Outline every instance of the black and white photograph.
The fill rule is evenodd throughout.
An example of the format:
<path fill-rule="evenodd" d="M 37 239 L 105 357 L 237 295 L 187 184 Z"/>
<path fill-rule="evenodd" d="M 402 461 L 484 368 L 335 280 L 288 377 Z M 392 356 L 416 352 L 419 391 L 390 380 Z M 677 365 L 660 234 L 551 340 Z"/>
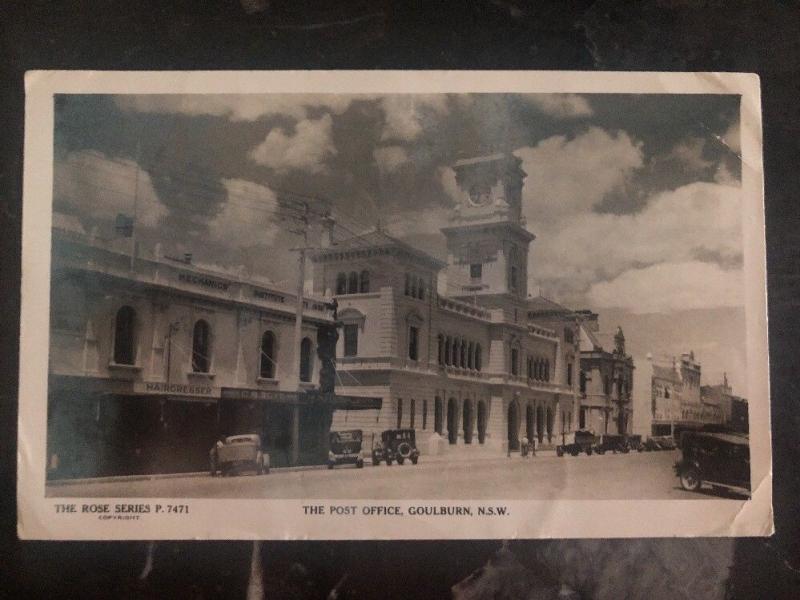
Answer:
<path fill-rule="evenodd" d="M 651 524 L 630 523 L 628 534 L 674 535 L 657 522 L 692 510 L 687 526 L 696 534 L 768 531 L 771 526 L 763 219 L 758 99 L 745 96 L 735 77 L 658 86 L 599 84 L 527 89 L 523 83 L 486 91 L 477 75 L 420 75 L 404 90 L 362 73 L 369 85 L 348 87 L 352 74 L 310 86 L 265 85 L 239 93 L 207 76 L 207 92 L 148 90 L 118 73 L 115 89 L 41 93 L 52 117 L 39 189 L 26 196 L 26 216 L 40 214 L 24 246 L 46 239 L 49 263 L 24 267 L 40 277 L 27 280 L 41 320 L 22 322 L 38 352 L 39 400 L 20 395 L 20 447 L 37 447 L 21 457 L 21 473 L 49 507 L 36 526 L 60 512 L 126 536 L 123 521 L 179 515 L 164 535 L 191 531 L 193 502 L 233 523 L 238 517 L 229 500 L 284 507 L 259 533 L 301 535 L 325 518 L 346 538 L 404 537 L 405 522 L 477 522 L 486 537 L 501 537 L 513 526 L 550 538 L 568 517 L 591 538 L 615 523 L 589 525 L 592 503 L 615 506 L 620 520 L 633 502 Z M 241 536 L 203 522 L 201 536 Z M 525 515 L 534 505 L 541 515 L 535 524 Z M 379 534 L 364 529 L 364 522 L 380 523 Z M 507 77 L 536 80 L 534 72 Z"/>

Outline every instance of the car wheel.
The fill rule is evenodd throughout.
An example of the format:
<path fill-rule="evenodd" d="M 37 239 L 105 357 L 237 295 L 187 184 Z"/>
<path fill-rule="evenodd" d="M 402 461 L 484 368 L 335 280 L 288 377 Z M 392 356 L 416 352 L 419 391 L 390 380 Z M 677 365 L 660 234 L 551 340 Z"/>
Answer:
<path fill-rule="evenodd" d="M 557 456 L 559 457 L 563 457 L 564 451 L 562 447 L 560 446 L 559 445 L 556 449 Z"/>
<path fill-rule="evenodd" d="M 586 451 L 587 456 L 591 456 L 593 452 L 591 448 L 592 447 L 588 447 L 587 446 Z"/>
<path fill-rule="evenodd" d="M 412 449 L 409 443 L 403 441 L 397 448 L 397 454 L 399 455 L 398 462 L 400 458 L 407 458 L 411 456 Z"/>
<path fill-rule="evenodd" d="M 392 460 L 392 459 L 387 457 L 386 461 L 386 465 L 389 466 L 391 466 L 393 461 Z"/>
<path fill-rule="evenodd" d="M 405 461 L 405 459 L 403 456 L 399 456 L 397 459 L 397 461 L 399 465 L 403 465 Z"/>
<path fill-rule="evenodd" d="M 686 490 L 694 492 L 699 490 L 702 484 L 702 482 L 699 470 L 695 466 L 685 467 L 681 472 L 680 479 L 681 486 Z"/>
<path fill-rule="evenodd" d="M 363 460 L 359 460 L 358 462 L 357 460 L 356 466 L 359 470 L 360 469 L 364 467 L 364 462 Z"/>
<path fill-rule="evenodd" d="M 573 457 L 577 457 L 579 454 L 580 450 L 577 448 L 574 447 L 570 449 L 570 453 Z"/>
<path fill-rule="evenodd" d="M 417 456 L 415 456 L 411 458 L 411 461 L 413 465 L 417 465 L 419 457 Z"/>

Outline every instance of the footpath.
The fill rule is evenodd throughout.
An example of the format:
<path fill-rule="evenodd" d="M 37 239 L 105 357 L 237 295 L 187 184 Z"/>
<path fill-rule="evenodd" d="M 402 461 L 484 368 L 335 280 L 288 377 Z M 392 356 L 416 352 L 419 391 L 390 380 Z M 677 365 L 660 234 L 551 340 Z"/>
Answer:
<path fill-rule="evenodd" d="M 491 452 L 480 452 L 460 451 L 456 450 L 436 455 L 424 454 L 419 457 L 420 464 L 427 464 L 460 463 L 480 460 L 509 461 L 534 461 L 538 458 L 555 457 L 555 450 L 537 450 L 535 456 L 522 457 L 519 452 L 512 452 L 510 456 Z M 46 481 L 46 485 L 51 487 L 56 486 L 81 484 L 155 480 L 177 478 L 188 478 L 204 476 L 209 476 L 208 471 L 199 471 L 195 472 L 185 472 L 125 475 L 67 479 L 55 479 Z M 270 467 L 270 474 L 327 469 L 327 464 L 310 465 L 279 467 Z M 372 467 L 371 458 L 367 455 L 365 459 L 365 467 Z"/>

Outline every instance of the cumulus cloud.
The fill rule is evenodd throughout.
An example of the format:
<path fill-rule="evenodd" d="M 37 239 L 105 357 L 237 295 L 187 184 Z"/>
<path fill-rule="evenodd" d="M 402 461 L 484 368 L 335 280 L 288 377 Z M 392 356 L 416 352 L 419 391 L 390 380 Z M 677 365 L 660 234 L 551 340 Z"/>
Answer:
<path fill-rule="evenodd" d="M 703 156 L 706 140 L 696 137 L 691 137 L 675 145 L 669 153 L 661 160 L 673 160 L 680 164 L 683 168 L 696 172 L 703 171 L 715 165 L 714 163 Z"/>
<path fill-rule="evenodd" d="M 685 309 L 700 309 L 742 306 L 743 275 L 740 269 L 724 270 L 719 265 L 695 261 L 664 263 L 626 271 L 611 281 L 595 283 L 586 295 L 593 306 L 600 308 L 624 308 L 638 314 L 649 313 L 661 313 Z"/>
<path fill-rule="evenodd" d="M 402 165 L 408 162 L 409 158 L 406 150 L 400 146 L 387 146 L 374 148 L 373 155 L 374 159 L 381 173 L 392 173 L 399 169 Z"/>
<path fill-rule="evenodd" d="M 304 170 L 313 173 L 320 173 L 326 170 L 325 160 L 337 153 L 332 137 L 332 119 L 329 113 L 316 120 L 306 119 L 296 124 L 294 134 L 289 134 L 281 128 L 275 128 L 270 131 L 265 140 L 250 152 L 250 158 L 257 163 L 281 171 L 292 169 Z"/>
<path fill-rule="evenodd" d="M 114 97 L 116 105 L 124 111 L 173 114 L 222 116 L 234 121 L 253 121 L 265 116 L 282 115 L 299 120 L 305 119 L 308 113 L 308 108 L 319 107 L 335 114 L 342 114 L 358 96 L 330 94 L 180 94 L 171 95 L 158 94 L 154 95 L 120 95 Z"/>
<path fill-rule="evenodd" d="M 112 159 L 97 151 L 79 151 L 69 153 L 63 158 L 57 158 L 54 162 L 54 200 L 65 204 L 77 212 L 83 221 L 90 220 L 113 221 L 119 213 L 133 217 L 135 204 L 137 225 L 152 228 L 158 226 L 160 221 L 168 212 L 156 193 L 149 173 L 137 166 L 135 161 L 123 159 Z"/>
<path fill-rule="evenodd" d="M 381 102 L 385 118 L 384 128 L 381 134 L 381 140 L 389 140 L 412 141 L 421 133 L 432 117 L 443 115 L 447 113 L 447 98 L 444 94 L 438 95 L 407 95 L 399 94 L 384 97 Z"/>
<path fill-rule="evenodd" d="M 586 117 L 593 115 L 594 113 L 588 101 L 585 97 L 575 94 L 537 94 L 523 96 L 524 100 L 535 107 L 543 113 L 555 118 L 564 119 Z"/>
<path fill-rule="evenodd" d="M 597 280 L 616 278 L 629 269 L 669 262 L 683 262 L 702 257 L 708 258 L 708 262 L 735 264 L 740 261 L 742 244 L 739 188 L 715 183 L 698 182 L 655 195 L 640 213 L 621 215 L 586 212 L 541 230 L 535 244 L 529 277 L 549 286 L 558 286 L 562 293 L 581 293 Z"/>
<path fill-rule="evenodd" d="M 548 138 L 533 147 L 523 147 L 513 153 L 522 160 L 522 168 L 527 174 L 523 192 L 523 211 L 529 223 L 543 221 L 558 221 L 569 215 L 585 212 L 597 204 L 610 192 L 623 186 L 635 170 L 643 165 L 643 153 L 641 143 L 634 140 L 624 131 L 610 133 L 598 127 L 591 127 L 584 133 L 572 139 L 561 135 Z"/>
<path fill-rule="evenodd" d="M 272 245 L 279 229 L 273 220 L 274 212 L 278 207 L 277 196 L 270 188 L 253 182 L 239 179 L 222 179 L 228 196 L 220 211 L 207 225 L 211 238 L 238 247 Z"/>

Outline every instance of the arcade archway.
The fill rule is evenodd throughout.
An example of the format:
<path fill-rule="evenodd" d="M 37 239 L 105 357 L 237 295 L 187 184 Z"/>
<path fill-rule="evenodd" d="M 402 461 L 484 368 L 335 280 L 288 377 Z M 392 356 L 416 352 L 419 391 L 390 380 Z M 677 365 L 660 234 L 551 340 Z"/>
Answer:
<path fill-rule="evenodd" d="M 448 440 L 450 444 L 456 444 L 458 433 L 458 421 L 457 423 L 458 411 L 457 402 L 455 398 L 451 398 L 448 400 L 447 411 Z"/>
<path fill-rule="evenodd" d="M 515 400 L 509 404 L 507 417 L 508 429 L 508 444 L 510 450 L 519 450 L 519 407 Z"/>
<path fill-rule="evenodd" d="M 470 400 L 464 400 L 463 407 L 463 417 L 462 421 L 464 441 L 465 444 L 471 444 L 473 435 L 473 426 L 472 403 Z"/>
<path fill-rule="evenodd" d="M 540 443 L 542 443 L 544 439 L 544 427 L 545 423 L 544 414 L 544 410 L 542 406 L 538 406 L 536 410 L 536 429 L 538 441 Z"/>
<path fill-rule="evenodd" d="M 485 440 L 487 421 L 487 416 L 486 403 L 483 401 L 479 401 L 477 407 L 477 422 L 478 438 L 479 444 L 483 444 Z"/>
<path fill-rule="evenodd" d="M 529 403 L 526 408 L 526 435 L 527 439 L 531 442 L 535 439 L 535 415 L 533 406 Z"/>

